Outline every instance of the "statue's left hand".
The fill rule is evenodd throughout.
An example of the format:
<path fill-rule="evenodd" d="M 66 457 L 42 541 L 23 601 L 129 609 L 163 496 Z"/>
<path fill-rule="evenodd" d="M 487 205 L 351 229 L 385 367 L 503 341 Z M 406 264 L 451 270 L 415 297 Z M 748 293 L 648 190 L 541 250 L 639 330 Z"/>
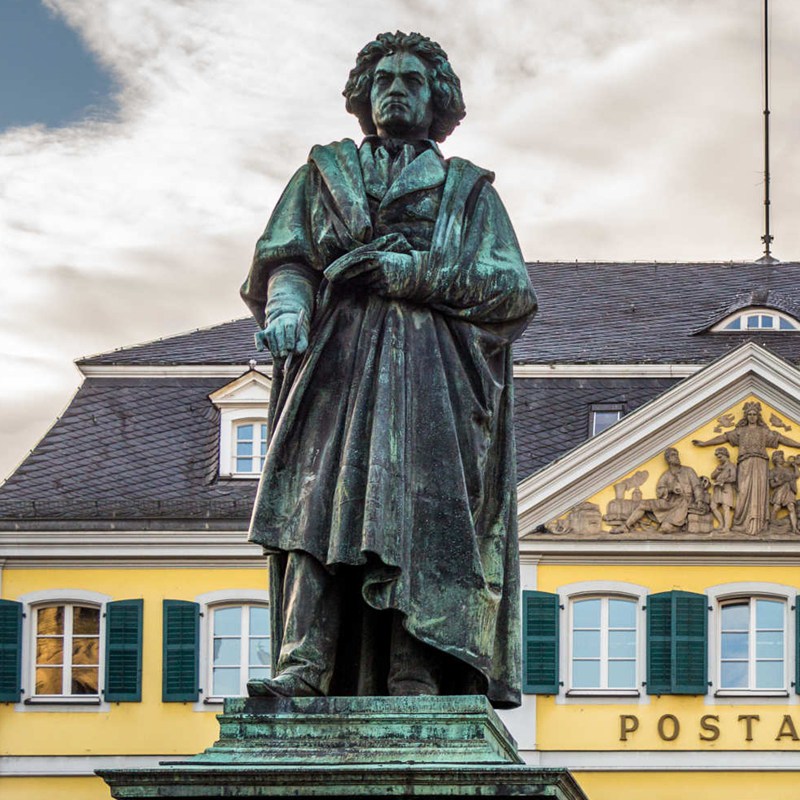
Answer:
<path fill-rule="evenodd" d="M 293 354 L 302 354 L 308 347 L 309 323 L 302 312 L 287 311 L 274 317 L 264 329 L 256 334 L 256 343 L 266 344 L 274 358 L 285 358 Z"/>

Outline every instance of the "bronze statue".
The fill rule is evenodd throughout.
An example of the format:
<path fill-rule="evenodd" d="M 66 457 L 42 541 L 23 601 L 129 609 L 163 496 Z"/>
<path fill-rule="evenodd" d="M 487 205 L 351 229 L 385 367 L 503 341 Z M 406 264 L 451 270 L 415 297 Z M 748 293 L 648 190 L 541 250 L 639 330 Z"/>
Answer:
<path fill-rule="evenodd" d="M 273 629 L 277 659 L 272 679 L 251 681 L 249 693 L 280 696 L 485 693 L 497 707 L 519 704 L 519 606 L 515 467 L 512 434 L 512 344 L 535 311 L 535 299 L 513 229 L 492 184 L 493 174 L 459 158 L 443 159 L 438 147 L 465 115 L 460 83 L 440 46 L 421 34 L 383 33 L 361 50 L 344 91 L 347 110 L 356 115 L 366 136 L 360 146 L 348 139 L 312 149 L 308 162 L 293 176 L 260 238 L 242 295 L 264 330 L 258 335 L 276 358 L 268 450 L 249 535 L 272 556 Z"/>

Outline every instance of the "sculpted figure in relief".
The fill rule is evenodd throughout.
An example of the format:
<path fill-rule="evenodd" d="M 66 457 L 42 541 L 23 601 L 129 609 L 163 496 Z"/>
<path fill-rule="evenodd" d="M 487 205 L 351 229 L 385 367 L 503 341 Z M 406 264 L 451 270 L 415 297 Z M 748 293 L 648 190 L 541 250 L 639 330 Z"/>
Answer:
<path fill-rule="evenodd" d="M 712 487 L 711 508 L 712 513 L 719 526 L 720 532 L 729 532 L 732 526 L 735 503 L 735 489 L 737 477 L 736 465 L 730 459 L 730 453 L 726 447 L 718 447 L 715 451 L 715 455 L 718 461 L 718 465 L 712 472 L 710 478 Z"/>
<path fill-rule="evenodd" d="M 627 533 L 647 515 L 656 521 L 659 532 L 666 534 L 681 530 L 686 524 L 689 512 L 707 513 L 706 492 L 693 468 L 681 465 L 679 454 L 676 448 L 665 449 L 664 456 L 669 468 L 660 477 L 656 486 L 656 499 L 643 499 L 623 524 L 612 532 L 617 533 Z"/>
<path fill-rule="evenodd" d="M 772 467 L 769 473 L 769 482 L 771 493 L 771 520 L 774 524 L 777 519 L 778 512 L 783 508 L 787 510 L 792 532 L 797 533 L 798 527 L 796 508 L 797 480 L 797 461 L 792 457 L 787 463 L 783 451 L 777 450 L 772 454 Z"/>

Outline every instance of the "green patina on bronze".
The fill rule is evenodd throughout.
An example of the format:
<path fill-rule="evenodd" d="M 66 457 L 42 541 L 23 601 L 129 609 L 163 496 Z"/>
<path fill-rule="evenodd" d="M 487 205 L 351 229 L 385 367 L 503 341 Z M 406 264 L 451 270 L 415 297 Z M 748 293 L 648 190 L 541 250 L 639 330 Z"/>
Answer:
<path fill-rule="evenodd" d="M 432 139 L 443 140 L 464 114 L 458 81 L 439 46 L 422 36 L 383 35 L 363 49 L 344 94 L 369 136 L 359 147 L 351 139 L 316 147 L 289 183 L 257 245 L 253 265 L 241 294 L 265 329 L 260 336 L 278 358 L 291 357 L 273 383 L 270 440 L 249 536 L 274 556 L 272 580 L 277 684 L 269 681 L 251 690 L 295 695 L 484 694 L 500 708 L 519 704 L 520 662 L 515 459 L 513 442 L 511 342 L 523 331 L 535 308 L 535 299 L 511 223 L 493 187 L 491 173 L 459 158 L 443 159 Z"/>

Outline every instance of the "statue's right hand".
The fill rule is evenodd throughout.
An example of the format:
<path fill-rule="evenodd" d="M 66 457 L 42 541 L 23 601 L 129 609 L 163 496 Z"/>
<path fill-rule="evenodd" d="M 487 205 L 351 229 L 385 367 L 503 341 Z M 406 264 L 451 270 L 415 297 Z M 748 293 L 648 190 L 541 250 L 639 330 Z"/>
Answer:
<path fill-rule="evenodd" d="M 308 347 L 309 323 L 304 313 L 288 311 L 274 317 L 263 330 L 256 335 L 265 342 L 274 358 L 285 358 L 292 354 L 302 354 Z"/>

